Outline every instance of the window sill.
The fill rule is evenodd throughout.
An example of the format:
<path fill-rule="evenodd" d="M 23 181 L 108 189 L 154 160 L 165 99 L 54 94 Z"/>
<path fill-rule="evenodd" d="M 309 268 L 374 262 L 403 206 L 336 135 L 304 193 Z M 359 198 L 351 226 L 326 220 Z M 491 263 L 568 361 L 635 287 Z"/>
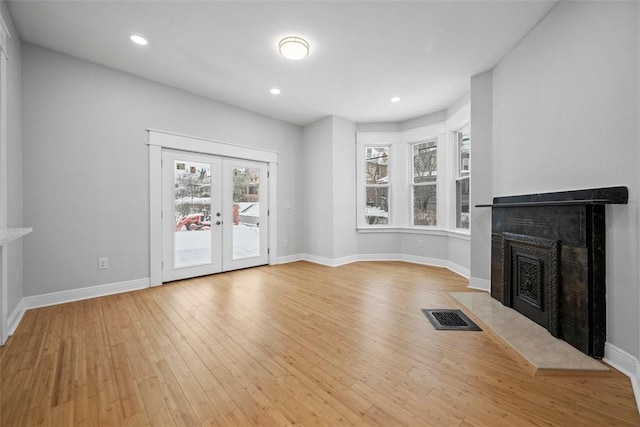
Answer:
<path fill-rule="evenodd" d="M 450 230 L 434 228 L 423 228 L 401 227 L 369 227 L 365 228 L 357 228 L 357 232 L 365 234 L 386 233 L 418 234 L 424 235 L 445 236 L 469 241 L 471 236 L 469 231 L 465 230 Z"/>

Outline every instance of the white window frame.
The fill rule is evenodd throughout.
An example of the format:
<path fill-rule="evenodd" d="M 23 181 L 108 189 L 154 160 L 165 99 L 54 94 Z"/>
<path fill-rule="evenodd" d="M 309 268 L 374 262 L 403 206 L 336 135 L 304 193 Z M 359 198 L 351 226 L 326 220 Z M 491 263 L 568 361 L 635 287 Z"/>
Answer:
<path fill-rule="evenodd" d="M 438 226 L 412 226 L 412 182 L 412 158 L 409 152 L 413 143 L 436 140 L 438 148 L 442 146 L 446 134 L 444 122 L 405 131 L 393 132 L 356 132 L 356 183 L 357 193 L 356 210 L 357 218 L 356 222 L 357 228 L 360 232 L 392 232 L 400 230 L 422 230 L 426 232 L 439 232 L 445 229 L 439 222 L 446 214 L 440 202 L 442 195 L 440 179 L 437 184 L 438 200 Z M 365 146 L 390 146 L 390 156 L 389 219 L 388 224 L 381 224 L 371 225 L 366 223 L 366 191 L 364 183 L 365 177 Z M 442 174 L 440 166 L 446 160 L 442 157 L 441 150 L 438 149 L 438 173 Z"/>
<path fill-rule="evenodd" d="M 356 132 L 356 179 L 357 199 L 356 203 L 357 221 L 357 230 L 361 233 L 409 233 L 443 235 L 468 240 L 470 235 L 470 229 L 456 228 L 456 184 L 458 176 L 458 159 L 457 132 L 470 125 L 469 104 L 467 104 L 445 121 L 422 127 L 403 131 L 373 132 Z M 436 140 L 437 154 L 437 178 L 436 182 L 437 200 L 437 226 L 413 225 L 413 144 Z M 390 146 L 389 224 L 368 225 L 365 220 L 366 205 L 364 180 L 365 156 L 364 147 L 374 145 Z"/>
<path fill-rule="evenodd" d="M 364 183 L 365 197 L 365 208 L 367 204 L 367 194 L 369 189 L 386 189 L 387 197 L 387 208 L 386 212 L 387 216 L 387 223 L 371 224 L 372 225 L 380 225 L 385 226 L 389 224 L 391 220 L 391 196 L 392 198 L 391 183 L 394 181 L 391 177 L 391 173 L 393 169 L 391 162 L 392 157 L 391 154 L 391 145 L 364 145 L 365 153 L 365 178 L 367 175 L 366 153 L 369 148 L 386 149 L 387 151 L 387 183 L 376 183 L 372 184 L 367 182 L 366 178 Z M 367 214 L 368 210 L 365 213 L 365 220 L 368 222 Z"/>
<path fill-rule="evenodd" d="M 470 135 L 470 125 L 469 121 L 465 121 L 465 122 L 456 127 L 451 133 L 452 141 L 454 147 L 453 152 L 453 167 L 452 188 L 451 192 L 452 196 L 452 221 L 453 229 L 462 232 L 470 232 L 470 225 L 471 221 L 469 220 L 469 228 L 458 227 L 457 221 L 458 215 L 457 185 L 458 182 L 466 179 L 469 180 L 469 185 L 470 187 L 471 175 L 471 152 L 470 150 L 469 163 L 469 173 L 465 177 L 461 176 L 460 165 L 460 148 L 458 138 L 458 134 L 468 126 Z M 471 214 L 471 208 L 468 213 Z"/>
<path fill-rule="evenodd" d="M 411 193 L 409 202 L 410 216 L 410 220 L 408 226 L 414 228 L 419 228 L 436 229 L 440 228 L 441 219 L 440 210 L 440 197 L 439 184 L 441 180 L 439 171 L 441 166 L 439 156 L 440 146 L 438 142 L 438 138 L 434 137 L 426 140 L 413 142 L 409 144 L 409 148 L 410 164 L 408 169 L 409 173 L 409 184 Z M 414 182 L 414 148 L 417 144 L 434 143 L 436 152 L 436 180 L 431 182 L 417 183 Z M 436 225 L 416 225 L 414 215 L 415 211 L 414 202 L 415 188 L 423 186 L 434 186 L 436 190 Z"/>
<path fill-rule="evenodd" d="M 389 181 L 387 185 L 377 184 L 366 184 L 366 162 L 365 158 L 366 152 L 366 148 L 371 147 L 387 147 L 389 150 L 389 161 L 391 162 L 395 157 L 393 152 L 391 143 L 372 142 L 374 143 L 365 143 L 357 145 L 357 166 L 356 170 L 357 174 L 358 187 L 357 191 L 358 199 L 356 210 L 358 218 L 357 223 L 358 228 L 387 228 L 391 226 L 393 218 L 393 194 L 392 183 L 395 181 L 391 175 L 395 168 L 388 164 L 389 172 L 388 177 Z M 388 219 L 387 224 L 369 224 L 366 219 L 367 211 L 367 207 L 366 198 L 367 188 L 388 188 L 388 210 L 387 215 Z"/>

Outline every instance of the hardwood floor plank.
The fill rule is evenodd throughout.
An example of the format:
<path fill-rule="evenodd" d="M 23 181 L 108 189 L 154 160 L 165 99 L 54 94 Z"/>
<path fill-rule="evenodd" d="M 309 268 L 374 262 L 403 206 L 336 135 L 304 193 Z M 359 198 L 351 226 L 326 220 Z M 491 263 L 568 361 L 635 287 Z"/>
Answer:
<path fill-rule="evenodd" d="M 0 349 L 0 425 L 154 425 L 269 426 L 273 425 L 392 426 L 565 426 L 640 425 L 640 418 L 629 379 L 615 370 L 604 374 L 580 376 L 532 376 L 527 363 L 490 330 L 480 332 L 436 331 L 419 309 L 424 308 L 461 308 L 448 292 L 469 291 L 466 280 L 447 270 L 400 262 L 360 262 L 334 268 L 303 262 L 261 267 L 170 283 L 160 287 L 27 311 L 15 334 Z"/>
<path fill-rule="evenodd" d="M 215 369 L 214 375 L 227 394 L 231 397 L 251 424 L 257 426 L 274 424 L 274 420 L 268 414 L 258 403 L 251 394 L 233 375 L 226 367 L 223 366 Z"/>

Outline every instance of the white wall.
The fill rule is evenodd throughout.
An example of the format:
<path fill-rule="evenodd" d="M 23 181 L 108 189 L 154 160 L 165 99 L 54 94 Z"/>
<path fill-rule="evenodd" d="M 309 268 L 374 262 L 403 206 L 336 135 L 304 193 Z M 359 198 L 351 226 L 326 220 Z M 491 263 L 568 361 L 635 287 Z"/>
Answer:
<path fill-rule="evenodd" d="M 303 242 L 303 252 L 313 257 L 319 257 L 327 259 L 333 259 L 333 164 L 332 149 L 333 127 L 333 117 L 327 117 L 303 128 L 303 147 L 301 167 L 302 169 L 304 233 Z"/>
<path fill-rule="evenodd" d="M 637 16 L 638 28 L 636 29 L 637 33 L 637 37 L 635 38 L 640 38 L 640 7 L 637 7 Z M 640 106 L 638 106 L 636 123 L 637 127 L 637 135 L 640 135 Z M 640 71 L 640 43 L 638 43 L 637 50 L 637 58 L 638 62 L 637 66 Z M 640 359 L 640 326 L 637 331 L 638 335 L 638 356 Z M 638 98 L 638 102 L 640 105 L 640 83 L 637 88 Z M 638 250 L 638 255 L 640 256 L 640 240 L 636 246 L 636 250 Z M 640 187 L 640 172 L 638 175 L 638 179 L 635 184 Z M 638 151 L 638 164 L 640 164 L 640 148 Z M 639 294 L 638 305 L 636 306 L 640 307 L 640 292 L 637 293 Z M 639 266 L 640 264 L 640 258 L 636 260 Z M 635 223 L 637 224 L 640 223 L 640 220 Z M 640 377 L 640 372 L 636 374 Z M 638 370 L 637 367 L 636 365 L 636 370 Z M 640 407 L 640 403 L 638 406 Z"/>
<path fill-rule="evenodd" d="M 346 258 L 350 259 L 357 254 L 357 241 L 355 208 L 355 123 L 334 116 L 330 116 L 302 128 L 304 145 L 302 160 L 303 169 L 304 207 L 304 258 L 331 265 L 343 263 Z"/>
<path fill-rule="evenodd" d="M 474 164 L 474 182 L 491 180 L 494 196 L 500 196 L 621 185 L 629 186 L 630 197 L 629 206 L 612 206 L 607 208 L 607 341 L 638 357 L 640 319 L 638 313 L 638 197 L 640 193 L 637 161 L 640 144 L 638 125 L 638 2 L 561 2 L 493 69 L 493 144 L 486 148 L 492 153 L 491 166 L 481 170 Z M 489 86 L 480 75 L 474 82 L 486 86 L 475 91 L 473 79 L 471 99 L 487 107 L 492 105 L 486 90 Z M 490 251 L 490 240 L 483 239 L 485 247 L 473 246 L 472 259 L 478 257 L 480 251 Z M 477 162 L 478 138 L 474 127 L 474 161 Z M 476 100 L 475 94 L 486 99 Z M 487 271 L 478 271 L 483 277 Z"/>
<path fill-rule="evenodd" d="M 333 173 L 333 237 L 334 241 L 333 257 L 338 259 L 346 257 L 351 257 L 357 254 L 356 207 L 356 161 L 355 138 L 355 123 L 346 120 L 338 117 L 333 117 L 332 157 Z"/>
<path fill-rule="evenodd" d="M 491 70 L 479 75 L 472 77 L 470 98 L 471 110 L 471 132 L 473 140 L 471 150 L 473 177 L 470 182 L 471 236 L 470 285 L 477 288 L 490 289 L 491 245 L 491 208 L 475 208 L 479 204 L 491 204 L 494 193 L 492 185 L 494 172 L 492 163 L 493 139 L 493 74 Z"/>
<path fill-rule="evenodd" d="M 278 208 L 279 256 L 298 254 L 302 250 L 300 165 L 302 134 L 300 127 L 279 121 L 48 50 L 26 44 L 23 48 L 24 186 L 24 222 L 35 229 L 23 242 L 26 258 L 24 290 L 27 296 L 132 280 L 149 277 L 149 167 L 146 129 L 151 128 L 271 150 L 279 152 L 277 202 Z M 97 271 L 97 257 L 110 257 L 110 269 Z M 282 209 L 283 203 L 291 203 L 292 209 Z M 283 237 L 289 241 L 286 247 L 281 245 Z"/>
<path fill-rule="evenodd" d="M 7 84 L 7 96 L 8 100 L 7 117 L 8 142 L 7 149 L 7 227 L 23 227 L 23 188 L 22 153 L 22 125 L 21 84 L 22 60 L 21 43 L 17 31 L 14 26 L 4 0 L 0 4 L 2 16 L 10 31 L 11 37 L 8 41 Z M 8 261 L 7 265 L 8 283 L 8 313 L 10 316 L 22 298 L 23 294 L 23 241 L 19 239 L 8 244 Z"/>

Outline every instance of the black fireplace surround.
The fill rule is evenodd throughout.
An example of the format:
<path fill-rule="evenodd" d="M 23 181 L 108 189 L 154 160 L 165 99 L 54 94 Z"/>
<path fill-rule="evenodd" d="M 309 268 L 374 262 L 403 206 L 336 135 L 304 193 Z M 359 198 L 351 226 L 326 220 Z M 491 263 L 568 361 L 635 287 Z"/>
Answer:
<path fill-rule="evenodd" d="M 477 205 L 477 207 L 492 207 L 491 284 L 491 296 L 506 306 L 511 307 L 547 329 L 554 336 L 564 340 L 584 353 L 597 358 L 603 358 L 606 338 L 605 271 L 605 204 L 626 204 L 628 200 L 628 187 L 610 187 L 605 188 L 499 197 L 495 197 L 491 205 Z"/>

